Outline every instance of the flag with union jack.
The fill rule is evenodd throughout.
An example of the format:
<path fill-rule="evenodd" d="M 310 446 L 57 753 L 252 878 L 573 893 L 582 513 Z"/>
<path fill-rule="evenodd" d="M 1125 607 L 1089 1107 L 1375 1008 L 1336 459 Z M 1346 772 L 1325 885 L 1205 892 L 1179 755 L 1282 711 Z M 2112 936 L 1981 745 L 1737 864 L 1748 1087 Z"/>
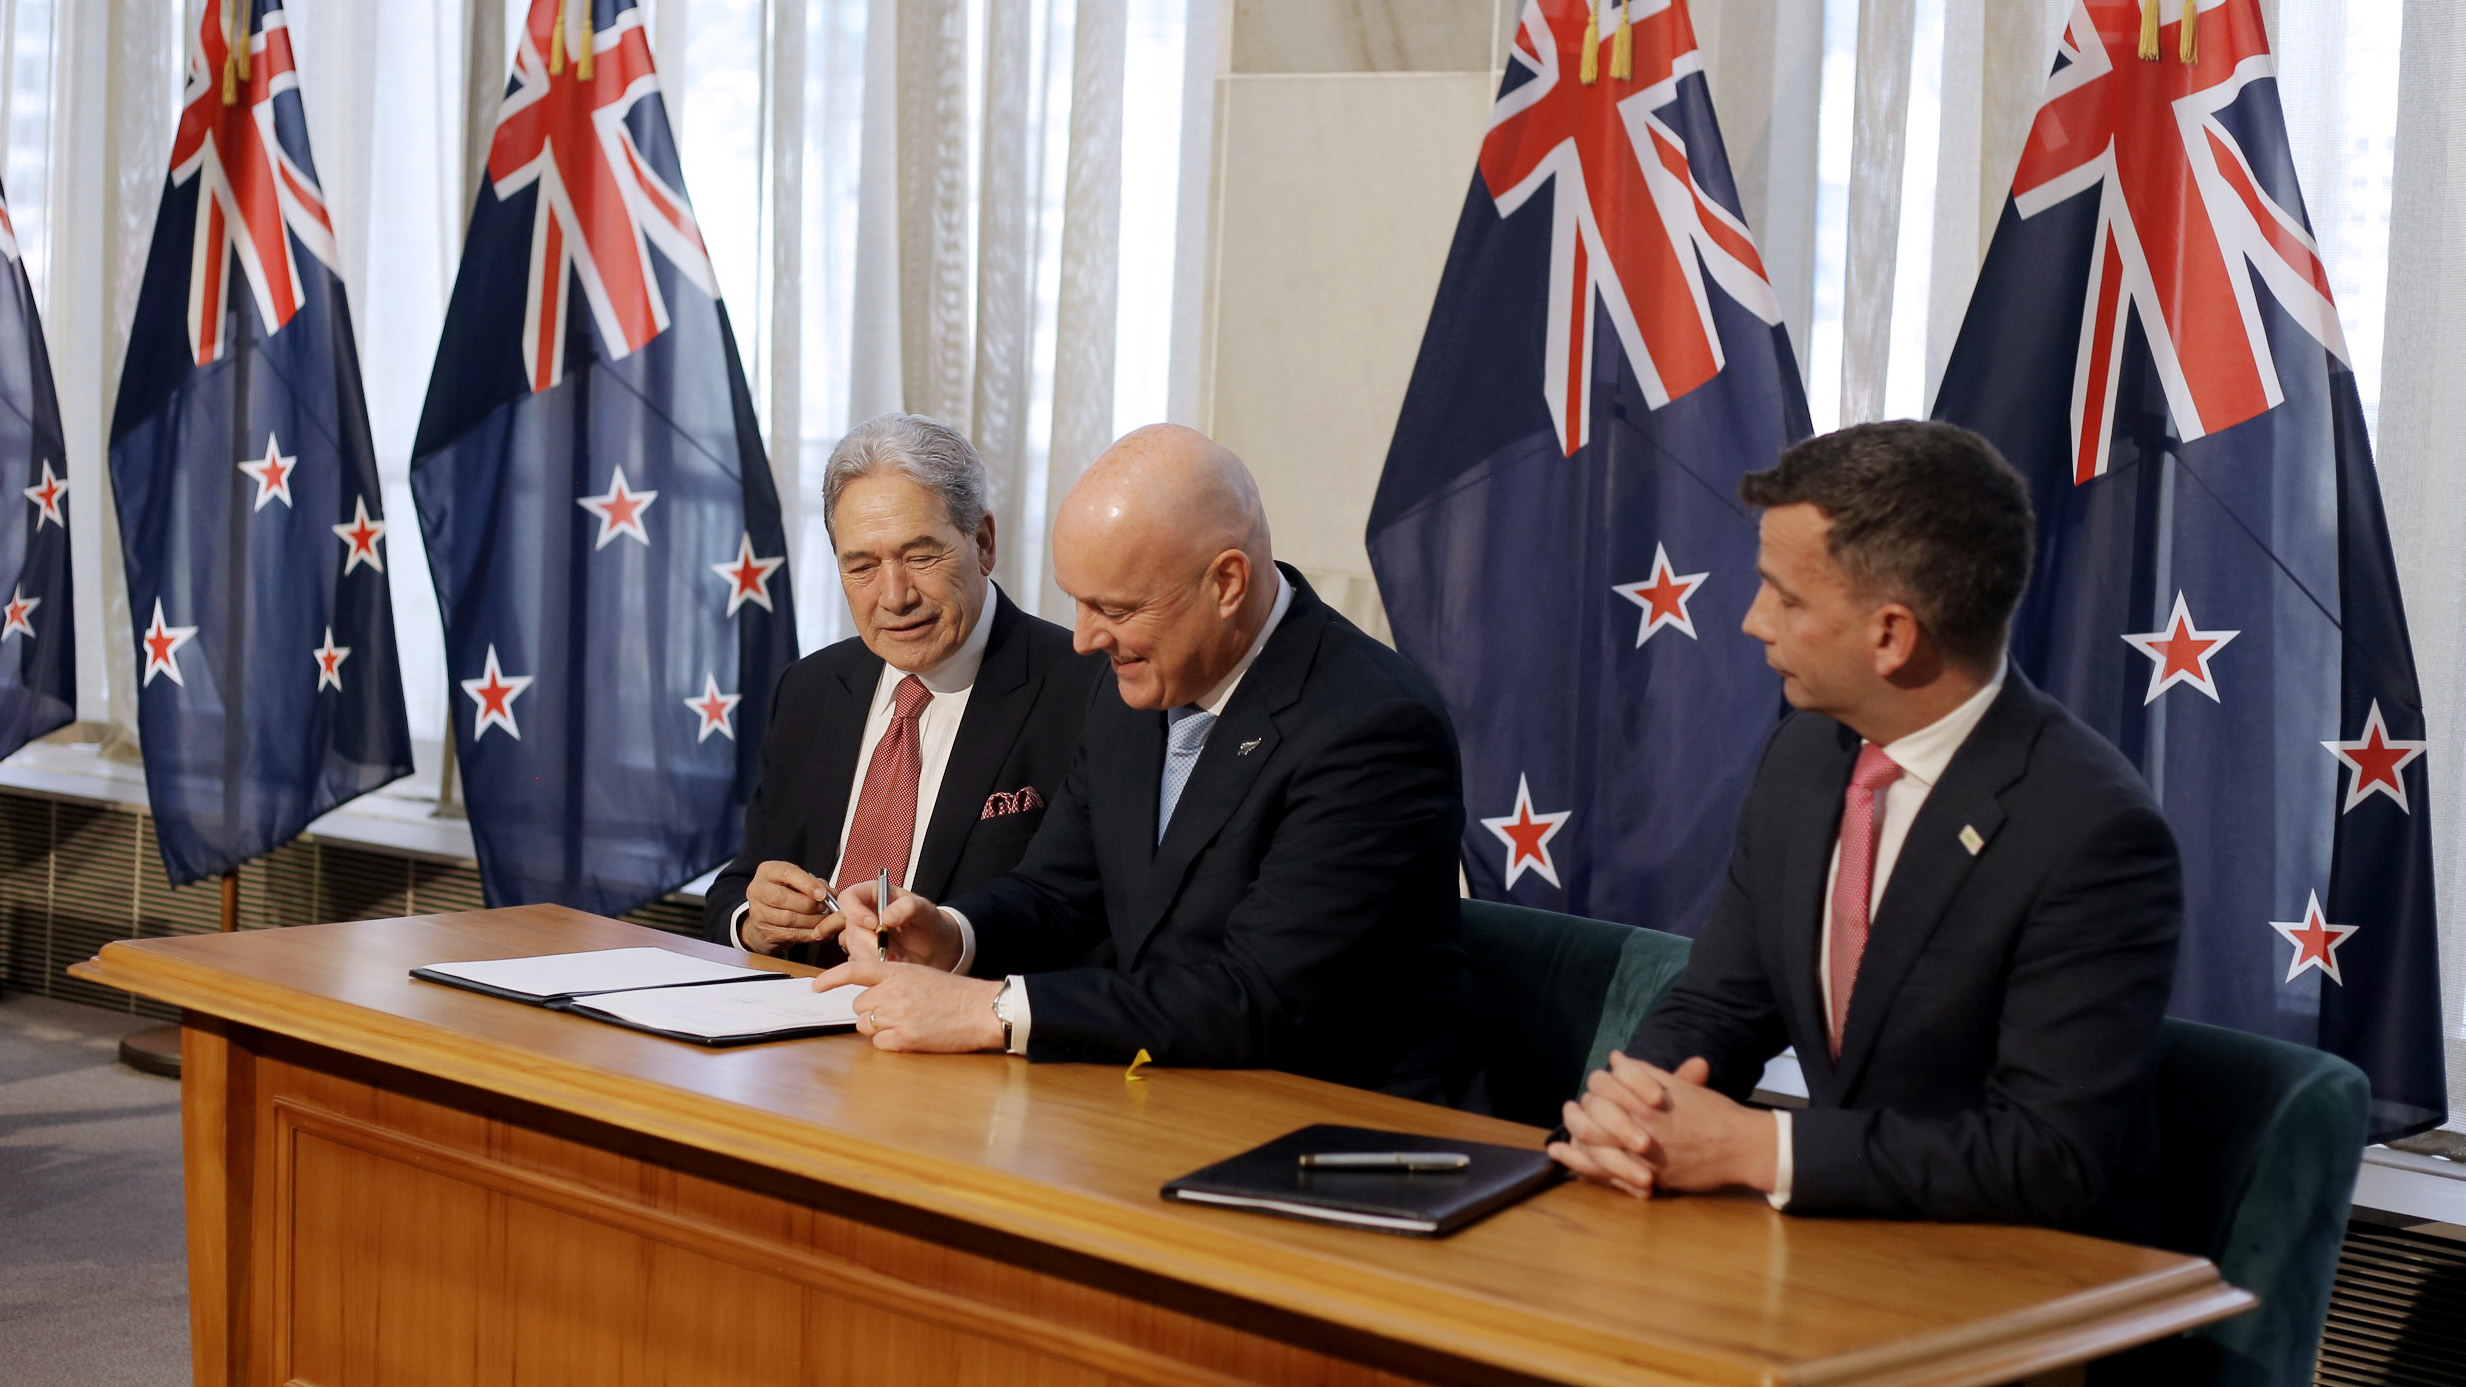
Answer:
<path fill-rule="evenodd" d="M 67 479 L 60 416 L 44 334 L 13 221 L 0 194 L 0 461 L 27 504 L 0 523 L 0 579 L 10 582 L 10 595 L 0 611 L 0 757 L 75 719 L 73 600 L 66 507 Z"/>
<path fill-rule="evenodd" d="M 327 809 L 409 773 L 413 764 L 386 579 L 379 479 L 334 235 L 312 156 L 283 0 L 207 0 L 191 8 L 181 111 L 117 396 L 108 452 L 137 641 L 139 734 L 164 865 L 175 885 L 228 870 L 287 841 Z"/>
<path fill-rule="evenodd" d="M 2205 0 L 2144 43 L 2142 0 L 2076 0 L 1936 406 L 1937 416 L 1984 432 L 2031 481 L 2040 519 L 2039 564 L 2015 627 L 2015 661 L 2137 761 L 2162 802 L 2185 854 L 2186 917 L 2173 1008 L 2180 1015 L 2319 1046 L 2356 1062 L 2372 1079 L 2375 1141 L 2446 1120 L 2423 710 L 2362 408 L 2324 262 L 2303 207 L 2258 0 Z"/>
<path fill-rule="evenodd" d="M 685 188 L 641 9 L 631 0 L 532 0 L 496 123 L 414 450 L 412 481 L 443 612 L 459 764 L 487 900 L 492 904 L 552 901 L 613 915 L 657 897 L 735 854 L 775 680 L 797 651 L 782 518 L 731 329 Z"/>
<path fill-rule="evenodd" d="M 1810 430 L 1803 390 L 1773 291 L 1740 208 L 1685 0 L 1610 0 L 1595 17 L 1590 0 L 1527 0 L 1369 521 L 1369 551 L 1399 648 L 1434 674 L 1457 719 L 1468 807 L 1463 863 L 1474 894 L 1692 933 L 1709 911 L 1747 780 L 1783 703 L 1760 646 L 1737 629 L 1755 593 L 1756 518 L 1736 497 L 1736 482 Z"/>

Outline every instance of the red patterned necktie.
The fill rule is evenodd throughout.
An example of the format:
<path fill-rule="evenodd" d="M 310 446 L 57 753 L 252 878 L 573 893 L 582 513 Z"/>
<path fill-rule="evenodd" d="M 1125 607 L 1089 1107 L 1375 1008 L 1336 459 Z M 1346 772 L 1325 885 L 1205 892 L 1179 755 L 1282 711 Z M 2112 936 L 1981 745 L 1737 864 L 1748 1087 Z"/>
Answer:
<path fill-rule="evenodd" d="M 893 716 L 869 762 L 835 887 L 842 891 L 859 881 L 872 881 L 878 870 L 887 869 L 892 884 L 904 887 L 916 826 L 917 801 L 923 761 L 919 716 L 933 695 L 914 674 L 906 675 L 896 687 Z"/>
<path fill-rule="evenodd" d="M 1837 1059 L 1859 965 L 1868 940 L 1870 908 L 1884 789 L 1904 773 L 1877 745 L 1863 744 L 1845 796 L 1832 901 L 1828 972 L 1831 998 L 1829 1034 L 1830 1053 Z"/>

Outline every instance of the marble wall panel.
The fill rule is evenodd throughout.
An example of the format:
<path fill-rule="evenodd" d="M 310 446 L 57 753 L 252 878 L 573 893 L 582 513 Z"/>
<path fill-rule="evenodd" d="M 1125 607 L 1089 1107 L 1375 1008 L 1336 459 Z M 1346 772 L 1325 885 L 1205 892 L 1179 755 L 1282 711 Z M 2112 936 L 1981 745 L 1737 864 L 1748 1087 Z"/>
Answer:
<path fill-rule="evenodd" d="M 1248 461 L 1260 481 L 1280 556 L 1309 572 L 1331 602 L 1373 631 L 1383 631 L 1362 538 L 1369 508 L 1486 124 L 1493 80 L 1486 71 L 1450 74 L 1236 77 L 1223 82 L 1214 274 L 1211 431 Z"/>

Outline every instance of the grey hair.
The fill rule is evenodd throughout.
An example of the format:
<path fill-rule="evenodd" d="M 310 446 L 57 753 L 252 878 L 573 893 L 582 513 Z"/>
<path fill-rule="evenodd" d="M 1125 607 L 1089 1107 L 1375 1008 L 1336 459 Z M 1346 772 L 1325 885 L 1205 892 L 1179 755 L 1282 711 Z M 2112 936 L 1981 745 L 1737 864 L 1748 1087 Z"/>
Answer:
<path fill-rule="evenodd" d="M 988 511 L 989 478 L 981 458 L 966 435 L 935 419 L 908 413 L 888 413 L 863 422 L 848 432 L 833 449 L 824 472 L 822 490 L 826 528 L 833 523 L 837 501 L 848 484 L 863 478 L 894 471 L 939 497 L 950 523 L 965 535 L 974 536 Z"/>

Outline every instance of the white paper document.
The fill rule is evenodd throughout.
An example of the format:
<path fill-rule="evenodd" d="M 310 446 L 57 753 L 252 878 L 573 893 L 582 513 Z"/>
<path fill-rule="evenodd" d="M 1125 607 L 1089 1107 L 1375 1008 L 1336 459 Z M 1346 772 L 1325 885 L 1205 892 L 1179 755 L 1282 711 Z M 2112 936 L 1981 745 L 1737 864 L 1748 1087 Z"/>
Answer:
<path fill-rule="evenodd" d="M 430 965 L 419 972 L 445 975 L 489 990 L 543 1001 L 555 998 L 777 976 L 763 970 L 712 961 L 656 947 L 633 947 L 506 959 Z"/>
<path fill-rule="evenodd" d="M 663 988 L 590 996 L 580 1007 L 647 1029 L 712 1040 L 855 1026 L 854 998 L 865 989 L 854 984 L 816 993 L 807 977 L 786 977 L 778 981 L 714 987 Z"/>

